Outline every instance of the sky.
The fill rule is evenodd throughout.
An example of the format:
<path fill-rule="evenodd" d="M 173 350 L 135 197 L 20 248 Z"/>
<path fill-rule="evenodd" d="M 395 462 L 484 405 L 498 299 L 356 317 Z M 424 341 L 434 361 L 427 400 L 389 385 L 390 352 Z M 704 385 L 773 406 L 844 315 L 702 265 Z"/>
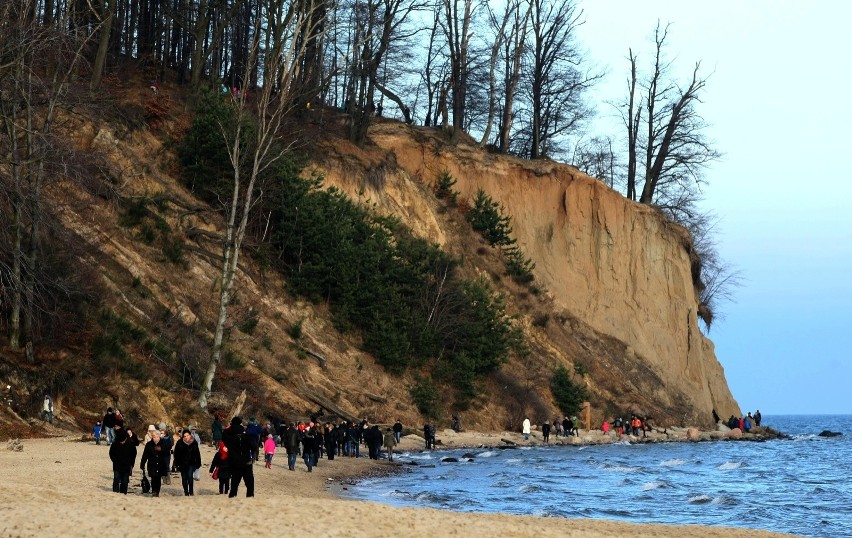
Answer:
<path fill-rule="evenodd" d="M 849 359 L 852 299 L 852 200 L 846 188 L 852 188 L 852 135 L 852 30 L 852 2 L 841 0 L 807 2 L 782 0 L 695 2 L 652 0 L 577 0 L 586 21 L 578 30 L 578 38 L 592 62 L 609 71 L 605 80 L 593 91 L 603 123 L 614 109 L 602 103 L 623 99 L 629 64 L 626 58 L 629 46 L 638 54 L 640 66 L 653 55 L 653 34 L 657 21 L 669 23 L 668 52 L 684 82 L 698 60 L 708 81 L 699 112 L 710 125 L 705 133 L 724 156 L 707 170 L 704 207 L 719 216 L 716 235 L 720 256 L 741 273 L 743 285 L 734 291 L 734 302 L 722 304 L 723 319 L 714 321 L 710 334 L 730 387 L 743 412 L 760 410 L 762 414 L 852 414 L 852 363 Z"/>

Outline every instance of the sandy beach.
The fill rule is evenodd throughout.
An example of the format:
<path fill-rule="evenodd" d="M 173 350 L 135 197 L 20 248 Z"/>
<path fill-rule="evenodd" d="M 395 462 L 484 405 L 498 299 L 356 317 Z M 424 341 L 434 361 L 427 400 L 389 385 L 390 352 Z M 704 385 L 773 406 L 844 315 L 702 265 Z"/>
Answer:
<path fill-rule="evenodd" d="M 271 471 L 260 464 L 255 465 L 256 497 L 246 500 L 243 487 L 235 500 L 218 494 L 217 484 L 204 469 L 194 497 L 183 497 L 179 477 L 163 488 L 160 499 L 141 494 L 138 459 L 127 496 L 111 492 L 112 471 L 107 446 L 67 439 L 26 439 L 22 451 L 6 450 L 5 441 L 0 451 L 0 536 L 92 536 L 102 534 L 128 536 L 246 536 L 269 532 L 281 537 L 309 534 L 313 536 L 491 536 L 646 537 L 766 537 L 783 535 L 755 530 L 714 527 L 642 525 L 600 520 L 543 518 L 496 514 L 453 513 L 429 509 L 397 508 L 374 503 L 346 500 L 337 495 L 356 479 L 369 473 L 388 471 L 392 465 L 385 461 L 373 462 L 365 458 L 324 460 L 309 474 L 300 459 L 295 472 L 288 471 L 283 450 L 275 456 Z M 404 438 L 402 448 L 421 449 L 417 437 Z M 202 460 L 207 466 L 213 457 L 213 448 L 202 447 Z"/>

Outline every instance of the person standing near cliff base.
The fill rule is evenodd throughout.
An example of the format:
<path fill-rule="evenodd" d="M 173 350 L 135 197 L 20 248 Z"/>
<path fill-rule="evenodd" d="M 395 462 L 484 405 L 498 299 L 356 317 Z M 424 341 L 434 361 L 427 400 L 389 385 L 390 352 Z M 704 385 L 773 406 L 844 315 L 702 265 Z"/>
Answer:
<path fill-rule="evenodd" d="M 115 415 L 113 410 L 110 406 L 107 411 L 102 420 L 102 425 L 105 431 L 106 441 L 107 446 L 110 446 L 113 442 L 115 438 L 115 433 L 114 428 L 116 423 L 115 419 Z"/>
<path fill-rule="evenodd" d="M 522 431 L 525 440 L 529 440 L 531 432 L 531 423 L 529 419 L 530 418 L 525 418 L 522 424 Z"/>
<path fill-rule="evenodd" d="M 237 496 L 239 484 L 241 480 L 246 484 L 246 497 L 254 497 L 253 454 L 250 440 L 245 434 L 245 429 L 242 425 L 242 417 L 236 416 L 231 419 L 230 426 L 223 431 L 223 442 L 228 450 L 228 457 L 231 473 L 231 481 L 229 498 Z M 255 445 L 254 450 L 258 450 Z"/>
<path fill-rule="evenodd" d="M 112 462 L 114 476 L 112 490 L 116 493 L 127 495 L 129 479 L 136 456 L 136 447 L 132 445 L 125 430 L 120 429 L 115 433 L 115 438 L 110 446 L 109 455 Z"/>
<path fill-rule="evenodd" d="M 176 443 L 174 450 L 174 463 L 181 473 L 184 496 L 194 496 L 194 472 L 201 467 L 201 459 L 199 446 L 190 429 L 185 429 L 182 434 L 182 439 Z"/>
<path fill-rule="evenodd" d="M 145 472 L 147 463 L 147 473 L 151 483 L 151 487 L 152 497 L 159 497 L 163 476 L 168 474 L 168 461 L 169 449 L 163 441 L 159 430 L 153 430 L 150 434 L 151 438 L 146 444 L 143 450 L 142 458 L 140 464 L 140 468 Z"/>

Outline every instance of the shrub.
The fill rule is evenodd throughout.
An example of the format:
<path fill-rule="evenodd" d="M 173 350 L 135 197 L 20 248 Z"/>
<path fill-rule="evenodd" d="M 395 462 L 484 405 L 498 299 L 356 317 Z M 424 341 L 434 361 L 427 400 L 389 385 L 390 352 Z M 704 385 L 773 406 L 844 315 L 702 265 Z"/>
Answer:
<path fill-rule="evenodd" d="M 563 365 L 559 365 L 555 370 L 551 379 L 550 388 L 558 408 L 566 415 L 571 415 L 576 413 L 582 408 L 582 404 L 589 399 L 589 394 L 585 385 L 574 383 L 568 370 Z"/>
<path fill-rule="evenodd" d="M 299 321 L 292 324 L 287 328 L 287 333 L 292 339 L 297 340 L 301 338 L 302 332 L 303 320 L 299 320 Z"/>
<path fill-rule="evenodd" d="M 450 205 L 456 205 L 459 193 L 451 188 L 458 182 L 448 171 L 444 170 L 438 177 L 434 190 L 437 198 L 446 202 Z"/>
<path fill-rule="evenodd" d="M 479 189 L 466 216 L 474 230 L 481 233 L 492 246 L 508 246 L 514 244 L 515 240 L 511 238 L 511 217 L 503 215 L 503 206 L 496 202 L 481 189 Z"/>
<path fill-rule="evenodd" d="M 436 420 L 440 418 L 442 414 L 442 402 L 443 398 L 441 393 L 429 377 L 424 377 L 416 376 L 415 383 L 409 390 L 413 402 L 422 415 L 432 420 Z"/>

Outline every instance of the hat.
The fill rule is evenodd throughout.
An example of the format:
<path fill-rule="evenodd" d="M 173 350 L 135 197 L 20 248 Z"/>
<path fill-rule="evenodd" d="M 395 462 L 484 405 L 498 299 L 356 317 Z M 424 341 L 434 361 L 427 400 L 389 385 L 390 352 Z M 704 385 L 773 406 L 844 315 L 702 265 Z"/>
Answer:
<path fill-rule="evenodd" d="M 167 427 L 165 423 L 164 422 L 160 422 L 158 426 L 160 430 L 165 430 Z"/>
<path fill-rule="evenodd" d="M 256 419 L 255 417 L 251 417 L 249 420 L 249 424 L 256 424 Z"/>
<path fill-rule="evenodd" d="M 230 424 L 233 426 L 242 424 L 242 418 L 238 416 L 236 416 L 231 419 Z"/>
<path fill-rule="evenodd" d="M 155 431 L 156 429 L 154 425 L 152 424 L 148 426 L 148 431 Z"/>

